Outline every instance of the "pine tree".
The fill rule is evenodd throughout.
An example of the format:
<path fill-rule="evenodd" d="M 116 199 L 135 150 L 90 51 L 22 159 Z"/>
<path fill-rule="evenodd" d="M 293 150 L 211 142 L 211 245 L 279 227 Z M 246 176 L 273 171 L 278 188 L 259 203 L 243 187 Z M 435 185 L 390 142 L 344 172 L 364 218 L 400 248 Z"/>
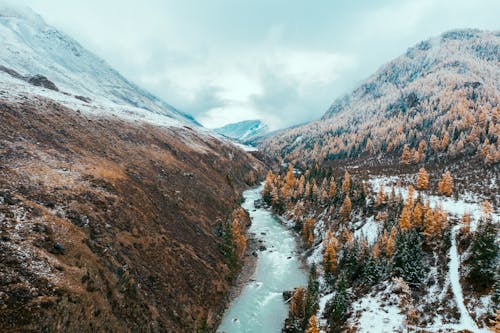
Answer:
<path fill-rule="evenodd" d="M 443 174 L 441 179 L 438 185 L 438 193 L 449 197 L 453 194 L 453 179 L 450 172 L 449 171 L 444 174 Z"/>
<path fill-rule="evenodd" d="M 426 170 L 423 167 L 419 169 L 419 171 L 417 181 L 417 189 L 421 190 L 425 190 L 428 188 L 429 182 L 429 176 Z"/>
<path fill-rule="evenodd" d="M 406 146 L 405 144 L 401 158 L 401 163 L 405 165 L 408 165 L 410 162 L 411 157 L 411 153 L 407 144 Z"/>

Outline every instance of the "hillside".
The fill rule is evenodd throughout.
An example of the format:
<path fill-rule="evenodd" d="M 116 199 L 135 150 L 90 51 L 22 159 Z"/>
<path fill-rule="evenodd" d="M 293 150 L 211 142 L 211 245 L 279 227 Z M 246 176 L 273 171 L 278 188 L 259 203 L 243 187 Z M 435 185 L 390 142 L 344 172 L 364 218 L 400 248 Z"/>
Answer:
<path fill-rule="evenodd" d="M 0 328 L 6 332 L 188 332 L 217 325 L 244 248 L 235 237 L 249 223 L 247 215 L 238 209 L 243 189 L 256 183 L 263 173 L 264 166 L 251 155 L 196 125 L 193 120 L 135 86 L 67 36 L 44 24 L 38 16 L 1 8 L 0 13 L 0 165 Z"/>
<path fill-rule="evenodd" d="M 198 124 L 192 117 L 175 109 L 175 108 L 142 89 L 126 79 L 104 61 L 84 48 L 76 41 L 62 32 L 46 24 L 40 16 L 29 9 L 21 6 L 7 5 L 0 3 L 0 41 L 2 45 L 0 52 L 0 71 L 8 69 L 15 70 L 19 76 L 27 76 L 42 75 L 56 83 L 56 89 L 80 97 L 74 102 L 80 102 L 82 98 L 95 107 L 129 107 L 143 109 L 155 114 L 163 115 L 181 121 Z"/>
<path fill-rule="evenodd" d="M 499 167 L 500 107 L 498 103 L 500 70 L 500 35 L 496 33 L 467 30 L 449 32 L 410 48 L 404 55 L 387 64 L 350 94 L 334 102 L 321 120 L 281 132 L 265 140 L 259 148 L 282 159 L 282 168 L 268 173 L 262 199 L 302 238 L 302 248 L 310 269 L 309 285 L 293 290 L 289 314 L 283 332 L 302 332 L 314 326 L 325 332 L 398 332 L 415 331 L 436 332 L 487 332 L 499 319 L 499 261 L 498 228 L 500 221 Z"/>
<path fill-rule="evenodd" d="M 422 42 L 411 48 L 403 55 L 384 66 L 350 94 L 334 102 L 321 120 L 280 133 L 264 142 L 262 146 L 268 154 L 276 154 L 289 161 L 311 165 L 331 162 L 363 164 L 371 167 L 398 164 L 406 147 L 410 154 L 408 164 L 413 165 L 461 160 L 468 160 L 469 170 L 497 165 L 500 160 L 499 138 L 500 128 L 500 108 L 498 104 L 500 71 L 500 33 L 467 30 L 448 32 L 438 37 Z"/>

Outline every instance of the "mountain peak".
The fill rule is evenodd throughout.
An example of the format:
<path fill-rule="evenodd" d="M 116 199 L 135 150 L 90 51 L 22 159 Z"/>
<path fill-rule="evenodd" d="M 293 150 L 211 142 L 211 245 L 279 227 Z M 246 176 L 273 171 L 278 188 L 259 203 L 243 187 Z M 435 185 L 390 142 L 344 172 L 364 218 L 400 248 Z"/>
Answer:
<path fill-rule="evenodd" d="M 7 18 L 12 18 L 21 19 L 29 22 L 38 26 L 45 26 L 46 24 L 43 18 L 29 7 L 21 5 L 17 3 L 12 2 L 8 1 L 0 0 L 0 19 Z"/>

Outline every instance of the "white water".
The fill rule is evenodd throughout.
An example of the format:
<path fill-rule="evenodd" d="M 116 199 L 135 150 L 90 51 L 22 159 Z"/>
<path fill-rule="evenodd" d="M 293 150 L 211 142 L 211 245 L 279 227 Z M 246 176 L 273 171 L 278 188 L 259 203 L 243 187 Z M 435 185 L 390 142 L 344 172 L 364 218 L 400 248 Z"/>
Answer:
<path fill-rule="evenodd" d="M 252 224 L 249 231 L 255 234 L 257 239 L 261 239 L 268 250 L 258 252 L 258 259 L 255 273 L 248 284 L 244 287 L 241 293 L 229 306 L 217 331 L 230 333 L 247 332 L 264 333 L 281 332 L 282 325 L 288 314 L 288 306 L 283 299 L 282 292 L 307 284 L 307 276 L 296 255 L 296 244 L 295 239 L 291 231 L 277 221 L 268 210 L 262 208 L 254 209 L 254 200 L 261 199 L 262 187 L 263 186 L 244 192 L 245 201 L 241 206 L 250 213 Z"/>

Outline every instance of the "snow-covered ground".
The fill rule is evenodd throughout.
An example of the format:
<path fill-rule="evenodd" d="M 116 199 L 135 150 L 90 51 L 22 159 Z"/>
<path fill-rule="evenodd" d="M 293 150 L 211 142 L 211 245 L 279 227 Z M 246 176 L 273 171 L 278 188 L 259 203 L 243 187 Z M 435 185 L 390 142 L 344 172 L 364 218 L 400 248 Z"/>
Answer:
<path fill-rule="evenodd" d="M 460 314 L 459 324 L 441 324 L 426 328 L 426 330 L 435 332 L 450 331 L 468 330 L 472 332 L 490 332 L 489 330 L 480 328 L 471 316 L 465 304 L 462 287 L 460 283 L 460 269 L 461 257 L 457 250 L 456 235 L 461 226 L 460 224 L 452 227 L 451 232 L 451 245 L 449 255 L 448 275 L 444 285 L 446 286 L 450 285 L 456 305 Z M 431 195 L 423 195 L 423 199 L 429 201 L 431 207 L 439 206 L 449 214 L 457 218 L 461 218 L 466 213 L 471 214 L 472 219 L 470 227 L 474 231 L 483 214 L 482 207 L 483 200 L 477 195 L 470 193 L 466 193 L 457 200 L 447 197 Z M 379 177 L 372 178 L 369 182 L 376 193 L 382 185 L 386 193 L 390 192 L 393 185 L 396 192 L 401 194 L 403 198 L 408 198 L 408 190 L 397 186 L 397 177 Z M 500 215 L 498 210 L 492 213 L 492 218 L 495 223 L 499 223 L 500 219 Z M 436 295 L 429 295 L 442 299 L 447 286 Z M 440 318 L 436 318 L 436 322 L 441 322 Z M 417 196 L 417 191 L 415 191 L 414 198 Z M 487 304 L 483 307 L 487 308 Z"/>
<path fill-rule="evenodd" d="M 392 291 L 392 284 L 387 282 L 386 290 L 381 292 L 379 291 L 361 298 L 352 304 L 353 315 L 349 321 L 350 326 L 358 327 L 356 332 L 365 333 L 405 332 L 403 324 L 405 317 L 401 312 L 399 304 L 399 299 Z"/>

